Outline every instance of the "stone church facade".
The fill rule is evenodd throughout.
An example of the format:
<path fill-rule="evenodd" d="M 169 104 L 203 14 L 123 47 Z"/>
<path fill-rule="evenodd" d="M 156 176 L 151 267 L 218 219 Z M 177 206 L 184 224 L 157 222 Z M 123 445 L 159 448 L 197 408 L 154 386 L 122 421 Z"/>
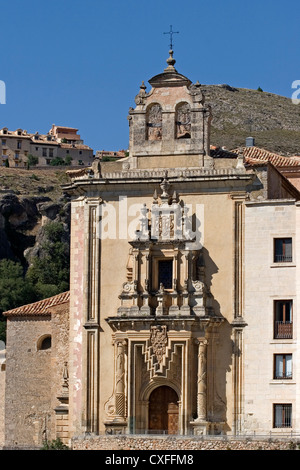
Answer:
<path fill-rule="evenodd" d="M 118 162 L 94 162 L 92 168 L 69 171 L 70 183 L 63 189 L 72 196 L 71 227 L 71 262 L 70 293 L 7 312 L 8 321 L 6 407 L 6 445 L 39 444 L 45 438 L 59 437 L 65 441 L 87 434 L 160 433 L 189 435 L 246 433 L 257 429 L 263 434 L 289 427 L 299 429 L 297 413 L 296 365 L 292 377 L 284 375 L 274 378 L 273 365 L 281 374 L 284 355 L 285 370 L 290 370 L 291 355 L 295 365 L 297 354 L 297 237 L 299 192 L 272 164 L 248 165 L 242 155 L 215 158 L 210 151 L 210 125 L 213 110 L 206 105 L 199 82 L 192 84 L 188 78 L 177 72 L 171 50 L 165 71 L 149 80 L 151 89 L 148 93 L 143 82 L 135 99 L 135 107 L 129 110 L 129 157 Z M 290 327 L 294 317 L 292 337 L 274 337 L 275 317 L 283 336 Z M 31 392 L 25 395 L 20 383 L 27 383 L 31 376 Z M 51 347 L 40 348 L 44 338 L 51 336 Z M 17 349 L 22 334 L 25 339 Z M 280 256 L 274 260 L 274 249 Z"/>

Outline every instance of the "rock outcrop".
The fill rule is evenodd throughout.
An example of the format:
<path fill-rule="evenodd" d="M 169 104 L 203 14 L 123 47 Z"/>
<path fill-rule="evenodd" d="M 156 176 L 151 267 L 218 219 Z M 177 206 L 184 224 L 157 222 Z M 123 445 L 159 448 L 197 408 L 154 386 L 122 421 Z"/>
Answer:
<path fill-rule="evenodd" d="M 67 197 L 62 196 L 59 200 L 54 202 L 47 196 L 26 197 L 18 195 L 11 191 L 0 194 L 0 259 L 6 258 L 16 261 L 20 261 L 25 268 L 31 263 L 33 257 L 42 255 L 42 248 L 45 241 L 45 232 L 42 227 L 51 222 L 61 222 L 64 228 L 63 241 L 69 244 L 70 228 L 70 203 Z"/>

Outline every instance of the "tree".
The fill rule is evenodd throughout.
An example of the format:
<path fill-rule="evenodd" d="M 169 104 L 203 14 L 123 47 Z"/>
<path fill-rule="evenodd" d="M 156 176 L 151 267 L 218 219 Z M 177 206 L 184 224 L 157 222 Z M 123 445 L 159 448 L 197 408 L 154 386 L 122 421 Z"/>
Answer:
<path fill-rule="evenodd" d="M 259 86 L 257 89 L 257 91 L 263 92 L 263 89 Z"/>
<path fill-rule="evenodd" d="M 31 303 L 37 300 L 35 289 L 31 282 L 24 277 L 24 272 L 21 263 L 12 261 L 8 259 L 2 259 L 0 262 L 0 340 L 5 342 L 6 330 L 6 321 L 2 314 L 3 312 L 20 306 L 26 304 Z"/>
<path fill-rule="evenodd" d="M 38 157 L 31 154 L 30 153 L 27 157 L 27 169 L 28 169 L 32 166 L 33 166 L 37 165 L 39 161 Z"/>
<path fill-rule="evenodd" d="M 69 246 L 67 242 L 63 240 L 65 232 L 62 222 L 53 222 L 45 225 L 44 230 L 45 240 L 42 244 L 41 249 L 42 253 L 41 257 L 35 257 L 32 264 L 29 268 L 26 277 L 33 286 L 38 297 L 43 298 L 49 297 L 65 291 L 69 289 Z"/>
<path fill-rule="evenodd" d="M 65 165 L 65 161 L 60 157 L 57 157 L 53 159 L 50 164 L 52 165 L 50 166 L 60 166 Z"/>
<path fill-rule="evenodd" d="M 65 165 L 68 166 L 71 164 L 72 158 L 70 155 L 67 155 L 65 158 Z"/>

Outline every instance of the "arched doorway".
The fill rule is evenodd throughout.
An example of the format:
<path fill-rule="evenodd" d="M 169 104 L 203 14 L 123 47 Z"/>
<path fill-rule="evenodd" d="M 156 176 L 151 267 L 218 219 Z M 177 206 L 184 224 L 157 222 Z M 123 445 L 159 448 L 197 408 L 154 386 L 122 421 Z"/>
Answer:
<path fill-rule="evenodd" d="M 178 395 L 173 388 L 166 386 L 160 386 L 153 390 L 149 398 L 149 432 L 162 432 L 170 434 L 178 434 Z"/>

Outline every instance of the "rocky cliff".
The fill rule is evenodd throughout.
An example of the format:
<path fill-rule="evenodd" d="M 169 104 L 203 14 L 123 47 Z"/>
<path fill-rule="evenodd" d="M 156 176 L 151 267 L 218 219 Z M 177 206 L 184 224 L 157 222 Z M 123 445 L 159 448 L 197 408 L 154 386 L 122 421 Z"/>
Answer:
<path fill-rule="evenodd" d="M 6 169 L 2 168 L 0 172 L 0 259 L 10 259 L 16 261 L 20 261 L 26 269 L 33 258 L 42 256 L 42 247 L 45 242 L 45 225 L 51 222 L 59 222 L 64 226 L 63 240 L 68 246 L 70 233 L 70 202 L 68 197 L 64 195 L 61 189 L 61 185 L 65 177 L 63 171 L 41 170 L 34 169 L 34 174 L 31 170 Z"/>

